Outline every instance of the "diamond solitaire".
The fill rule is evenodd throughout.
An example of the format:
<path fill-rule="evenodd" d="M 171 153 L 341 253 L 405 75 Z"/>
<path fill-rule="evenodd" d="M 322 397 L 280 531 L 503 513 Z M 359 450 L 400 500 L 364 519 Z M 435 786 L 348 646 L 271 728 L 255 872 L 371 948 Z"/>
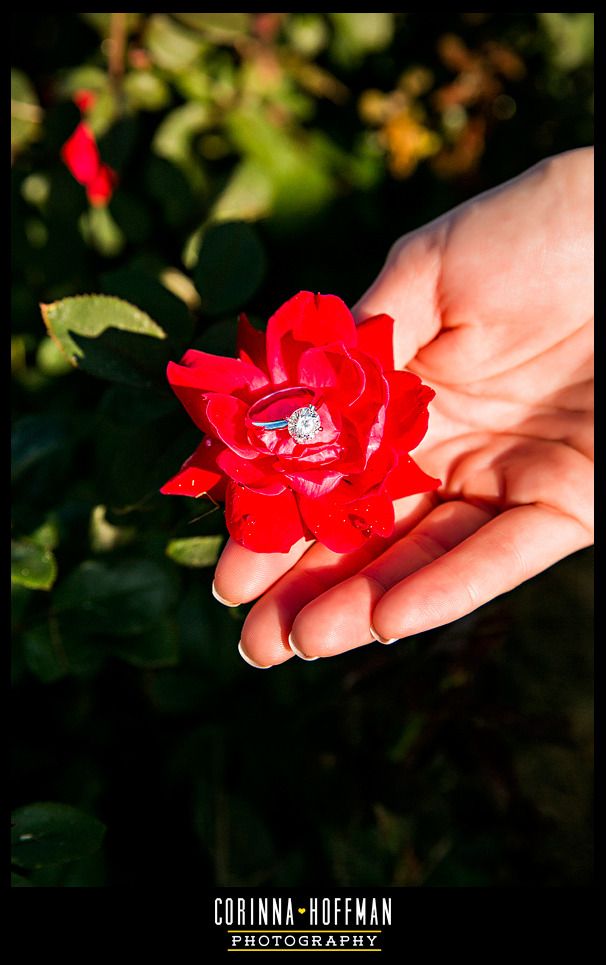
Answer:
<path fill-rule="evenodd" d="M 295 410 L 289 418 L 287 426 L 289 434 L 298 443 L 308 443 L 321 431 L 322 427 L 319 416 L 313 404 Z"/>

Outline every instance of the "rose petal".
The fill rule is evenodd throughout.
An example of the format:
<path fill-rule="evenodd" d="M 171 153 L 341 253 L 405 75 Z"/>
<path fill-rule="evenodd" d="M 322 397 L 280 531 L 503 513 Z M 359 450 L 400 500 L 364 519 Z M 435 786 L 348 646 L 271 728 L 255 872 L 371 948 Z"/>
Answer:
<path fill-rule="evenodd" d="M 228 394 L 238 393 L 247 397 L 260 388 L 268 384 L 267 377 L 253 364 L 242 360 L 219 356 L 192 349 L 184 354 L 180 364 L 170 362 L 167 371 L 168 380 L 172 386 L 183 386 L 209 392 L 220 392 Z"/>
<path fill-rule="evenodd" d="M 427 432 L 429 414 L 427 408 L 428 404 L 435 395 L 434 390 L 423 384 L 417 375 L 407 372 L 394 372 L 386 374 L 390 395 L 385 424 L 385 436 L 402 452 L 408 452 L 418 446 Z"/>
<path fill-rule="evenodd" d="M 389 474 L 396 466 L 397 458 L 390 446 L 383 446 L 371 456 L 363 470 L 355 474 L 349 475 L 344 478 L 337 494 L 342 501 L 348 502 L 362 497 L 369 492 L 381 488 Z"/>
<path fill-rule="evenodd" d="M 296 541 L 309 534 L 302 521 L 294 494 L 287 489 L 279 495 L 271 496 L 256 493 L 231 481 L 226 488 L 226 523 L 231 536 L 240 544 L 256 552 L 287 552 Z"/>
<path fill-rule="evenodd" d="M 366 379 L 365 391 L 357 401 L 347 409 L 347 423 L 355 435 L 356 443 L 355 447 L 356 453 L 360 451 L 364 454 L 364 465 L 381 444 L 383 439 L 386 408 L 389 397 L 388 385 L 378 364 L 374 359 L 352 349 L 350 355 L 363 366 Z M 346 418 L 343 422 L 345 427 Z"/>
<path fill-rule="evenodd" d="M 386 483 L 387 489 L 392 499 L 396 499 L 411 495 L 435 490 L 442 484 L 440 480 L 426 474 L 413 460 L 409 455 L 400 454 L 396 465 L 387 478 Z"/>
<path fill-rule="evenodd" d="M 304 385 L 316 388 L 330 388 L 332 392 L 331 396 L 337 404 L 344 408 L 356 402 L 362 394 L 366 385 L 366 378 L 362 366 L 347 351 L 344 345 L 334 344 L 330 346 L 308 349 L 302 353 L 298 365 L 298 380 Z"/>
<path fill-rule="evenodd" d="M 303 519 L 316 538 L 334 552 L 345 553 L 361 548 L 372 535 L 390 536 L 393 531 L 394 523 L 393 503 L 384 489 L 348 503 L 338 502 L 334 497 L 334 492 L 322 498 L 314 499 L 301 495 L 297 497 Z"/>
<path fill-rule="evenodd" d="M 297 364 L 300 354 L 307 347 L 327 345 L 333 342 L 342 342 L 347 346 L 355 346 L 357 342 L 357 331 L 350 311 L 341 299 L 333 295 L 323 295 L 302 291 L 281 306 L 269 320 L 267 328 L 267 356 L 268 370 L 275 384 L 280 384 L 287 380 L 294 381 L 296 377 Z"/>
<path fill-rule="evenodd" d="M 258 451 L 251 445 L 246 432 L 246 418 L 248 411 L 248 405 L 233 396 L 218 394 L 207 394 L 206 401 L 205 418 L 213 433 L 238 455 L 248 460 L 257 459 Z"/>
<path fill-rule="evenodd" d="M 79 183 L 86 185 L 93 180 L 100 166 L 100 156 L 94 134 L 87 124 L 80 122 L 69 139 L 64 144 L 61 150 L 61 157 L 72 175 Z"/>
<path fill-rule="evenodd" d="M 296 491 L 312 498 L 318 498 L 326 495 L 335 489 L 343 477 L 342 473 L 324 467 L 316 469 L 299 469 L 295 472 L 289 471 L 283 473 L 292 488 Z"/>
<path fill-rule="evenodd" d="M 277 495 L 287 488 L 273 468 L 271 460 L 260 457 L 255 460 L 245 459 L 235 453 L 232 449 L 226 448 L 217 455 L 217 466 L 225 472 L 232 480 L 243 485 L 256 492 L 268 495 Z"/>
<path fill-rule="evenodd" d="M 92 109 L 97 99 L 97 95 L 95 92 L 85 89 L 80 89 L 75 91 L 72 98 L 74 102 L 81 112 L 85 112 Z"/>
<path fill-rule="evenodd" d="M 384 371 L 390 371 L 394 369 L 393 345 L 393 332 L 394 320 L 390 315 L 380 314 L 368 318 L 358 325 L 358 350 L 372 356 L 379 361 Z"/>
<path fill-rule="evenodd" d="M 183 365 L 170 361 L 167 367 L 167 377 L 175 394 L 196 425 L 204 431 L 208 431 L 208 423 L 206 419 L 206 400 L 208 395 L 212 393 L 239 395 L 249 398 L 252 392 L 251 386 L 256 386 L 260 378 L 263 385 L 268 383 L 265 377 L 255 366 L 244 361 L 216 356 L 195 350 L 189 350 L 182 358 Z"/>
<path fill-rule="evenodd" d="M 161 487 L 160 492 L 169 495 L 181 495 L 193 497 L 209 494 L 223 482 L 223 476 L 221 471 L 217 469 L 216 457 L 222 445 L 207 437 L 200 444 L 193 453 L 183 464 L 178 473 L 169 480 Z"/>
<path fill-rule="evenodd" d="M 297 470 L 318 467 L 331 464 L 337 460 L 341 461 L 342 451 L 340 445 L 323 445 L 316 447 L 310 444 L 294 444 L 291 450 L 285 453 L 280 453 L 274 464 L 279 472 L 289 472 Z"/>
<path fill-rule="evenodd" d="M 115 188 L 118 182 L 118 175 L 108 164 L 101 164 L 92 180 L 87 183 L 86 188 L 87 196 L 90 203 L 96 207 L 101 207 L 107 205 L 111 199 Z"/>
<path fill-rule="evenodd" d="M 266 369 L 266 337 L 265 332 L 256 329 L 250 322 L 245 314 L 241 313 L 238 318 L 237 339 L 237 351 L 239 356 L 242 360 L 253 364 L 265 373 Z"/>

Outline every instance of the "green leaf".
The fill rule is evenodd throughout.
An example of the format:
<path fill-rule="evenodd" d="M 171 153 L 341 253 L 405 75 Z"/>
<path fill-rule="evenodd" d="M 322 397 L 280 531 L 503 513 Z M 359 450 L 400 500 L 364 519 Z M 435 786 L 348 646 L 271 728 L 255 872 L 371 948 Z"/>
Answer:
<path fill-rule="evenodd" d="M 194 568 L 211 566 L 216 563 L 223 540 L 222 536 L 203 536 L 171 540 L 166 549 L 166 555 L 179 565 Z"/>
<path fill-rule="evenodd" d="M 11 582 L 30 589 L 36 589 L 49 590 L 55 581 L 57 574 L 56 562 L 52 552 L 29 539 L 21 539 L 19 540 L 11 540 Z"/>
<path fill-rule="evenodd" d="M 18 867 L 31 869 L 69 862 L 99 850 L 106 828 L 100 821 L 69 805 L 51 802 L 26 805 L 13 812 L 12 819 L 13 825 L 11 834 L 12 860 Z"/>
<path fill-rule="evenodd" d="M 79 224 L 85 242 L 101 254 L 107 257 L 113 257 L 121 251 L 125 243 L 124 235 L 106 206 L 100 207 L 92 207 L 82 214 Z"/>
<path fill-rule="evenodd" d="M 107 38 L 109 34 L 111 25 L 111 20 L 114 14 L 103 12 L 101 13 L 82 13 L 78 14 L 90 27 L 98 32 L 102 39 Z M 140 25 L 143 14 L 137 12 L 135 13 L 126 13 L 125 16 L 127 34 L 133 33 Z"/>
<path fill-rule="evenodd" d="M 214 39 L 219 42 L 223 36 L 230 38 L 236 33 L 245 33 L 250 27 L 250 14 L 243 12 L 238 13 L 177 13 L 173 15 L 185 25 L 194 29 L 212 34 Z"/>
<path fill-rule="evenodd" d="M 70 333 L 95 339 L 110 328 L 164 340 L 167 333 L 145 313 L 133 305 L 116 297 L 101 295 L 83 295 L 66 298 L 49 304 L 40 304 L 43 319 L 49 333 L 57 342 L 74 365 L 80 364 L 84 353 L 80 346 L 75 342 Z"/>
<path fill-rule="evenodd" d="M 107 506 L 97 505 L 92 509 L 89 527 L 89 535 L 91 550 L 95 553 L 102 553 L 109 552 L 132 541 L 136 535 L 136 531 L 133 527 L 117 526 L 110 523 L 106 517 Z"/>
<path fill-rule="evenodd" d="M 69 361 L 57 344 L 51 337 L 47 336 L 42 339 L 38 346 L 36 354 L 36 366 L 43 374 L 53 377 L 57 377 L 72 371 L 72 367 Z"/>
<path fill-rule="evenodd" d="M 151 272 L 135 265 L 102 274 L 101 282 L 104 293 L 115 296 L 136 305 L 154 319 L 162 328 L 167 338 L 180 348 L 184 348 L 191 338 L 193 330 L 192 316 L 184 302 L 166 288 Z"/>
<path fill-rule="evenodd" d="M 158 127 L 153 140 L 153 149 L 156 154 L 169 160 L 177 162 L 188 161 L 191 156 L 191 140 L 195 135 L 211 126 L 213 122 L 213 115 L 208 105 L 195 102 L 190 102 L 174 109 L 169 113 Z"/>
<path fill-rule="evenodd" d="M 58 587 L 54 597 L 55 612 L 74 629 L 92 633 L 104 633 L 120 636 L 147 631 L 164 615 L 174 600 L 174 577 L 162 566 L 152 560 L 142 559 L 130 559 L 118 562 L 86 561 L 77 567 Z"/>
<path fill-rule="evenodd" d="M 27 77 L 22 71 L 11 69 L 11 149 L 17 152 L 39 137 L 42 113 L 34 87 Z"/>
<path fill-rule="evenodd" d="M 59 542 L 59 529 L 56 517 L 53 515 L 46 519 L 44 523 L 39 526 L 35 531 L 30 534 L 29 538 L 40 547 L 47 550 L 55 550 Z"/>
<path fill-rule="evenodd" d="M 152 71 L 136 70 L 128 73 L 124 80 L 124 89 L 131 108 L 152 111 L 158 111 L 165 107 L 170 101 L 170 91 L 166 83 Z"/>
<path fill-rule="evenodd" d="M 73 336 L 83 354 L 79 367 L 98 378 L 121 383 L 132 386 L 149 388 L 155 385 L 166 386 L 165 374 L 166 364 L 174 354 L 169 343 L 156 341 L 147 344 L 143 352 L 140 336 L 134 333 L 108 330 L 99 338 L 87 338 L 83 336 Z"/>
<path fill-rule="evenodd" d="M 253 221 L 263 217 L 270 212 L 273 196 L 272 182 L 263 169 L 257 162 L 250 160 L 245 160 L 236 167 L 223 191 L 214 204 L 212 210 L 212 217 L 215 222 L 237 220 Z"/>
<path fill-rule="evenodd" d="M 158 66 L 168 71 L 180 72 L 186 70 L 194 64 L 202 50 L 202 39 L 171 19 L 164 12 L 151 15 L 147 22 L 144 40 L 147 48 L 152 58 Z"/>
<path fill-rule="evenodd" d="M 321 157 L 314 156 L 311 140 L 302 132 L 296 137 L 281 126 L 272 122 L 259 110 L 254 111 L 249 108 L 238 108 L 231 111 L 225 118 L 226 129 L 237 150 L 260 166 L 271 181 L 273 193 L 272 218 L 290 228 L 313 216 L 326 205 L 335 192 L 334 179 L 326 169 Z"/>
<path fill-rule="evenodd" d="M 594 13 L 577 12 L 573 13 L 543 13 L 537 15 L 551 42 L 551 60 L 555 66 L 565 71 L 575 70 L 585 63 L 592 63 L 594 54 Z"/>
<path fill-rule="evenodd" d="M 194 274 L 194 281 L 200 294 L 203 310 L 210 314 L 219 314 L 231 311 L 243 305 L 256 291 L 262 282 L 266 268 L 265 252 L 253 228 L 245 222 L 225 222 L 210 227 L 204 235 L 197 265 Z"/>
<path fill-rule="evenodd" d="M 352 13 L 338 12 L 330 14 L 335 30 L 333 45 L 333 53 L 335 57 L 343 66 L 354 65 L 358 62 L 367 54 L 382 50 L 390 44 L 394 31 L 394 13 Z"/>

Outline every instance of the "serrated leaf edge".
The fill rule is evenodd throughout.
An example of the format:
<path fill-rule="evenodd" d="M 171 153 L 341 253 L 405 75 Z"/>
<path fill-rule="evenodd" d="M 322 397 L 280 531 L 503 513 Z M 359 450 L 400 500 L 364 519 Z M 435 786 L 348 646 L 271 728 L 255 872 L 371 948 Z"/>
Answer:
<path fill-rule="evenodd" d="M 98 298 L 108 302 L 116 302 L 126 306 L 146 319 L 153 331 L 135 333 L 163 339 L 167 339 L 167 335 L 163 328 L 139 307 L 128 301 L 115 296 L 98 293 L 88 293 L 62 298 L 50 303 L 38 303 L 45 327 L 49 335 L 58 346 L 62 353 L 75 368 L 78 364 L 77 358 L 85 354 L 79 347 L 74 355 L 70 355 L 66 350 L 60 339 L 54 332 L 49 315 L 53 309 L 65 302 L 83 301 L 92 298 Z M 114 328 L 119 331 L 129 331 L 126 329 L 121 329 L 117 326 L 110 326 L 106 328 Z"/>

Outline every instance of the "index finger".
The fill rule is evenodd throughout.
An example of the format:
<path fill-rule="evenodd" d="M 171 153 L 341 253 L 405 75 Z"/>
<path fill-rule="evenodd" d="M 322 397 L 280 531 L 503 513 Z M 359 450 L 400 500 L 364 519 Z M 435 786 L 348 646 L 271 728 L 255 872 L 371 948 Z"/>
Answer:
<path fill-rule="evenodd" d="M 312 545 L 314 541 L 303 538 L 296 542 L 287 553 L 257 553 L 245 548 L 230 538 L 227 543 L 217 564 L 212 589 L 213 594 L 218 601 L 227 606 L 234 606 L 251 601 L 259 596 L 295 565 L 295 564 Z"/>

